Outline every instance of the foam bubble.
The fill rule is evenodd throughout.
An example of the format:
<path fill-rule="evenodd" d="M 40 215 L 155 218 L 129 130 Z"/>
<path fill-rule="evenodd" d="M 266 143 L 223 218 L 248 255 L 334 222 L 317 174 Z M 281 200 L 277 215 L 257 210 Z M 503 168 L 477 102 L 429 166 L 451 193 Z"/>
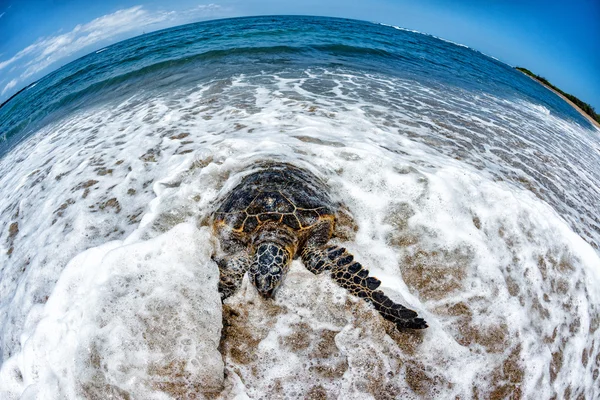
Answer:
<path fill-rule="evenodd" d="M 46 127 L 0 161 L 1 213 L 7 223 L 0 234 L 1 253 L 0 304 L 2 363 L 0 387 L 5 396 L 41 396 L 46 393 L 122 395 L 122 391 L 151 396 L 180 396 L 174 386 L 193 393 L 192 377 L 207 376 L 218 385 L 222 366 L 227 372 L 221 397 L 275 395 L 358 398 L 377 395 L 377 389 L 405 397 L 505 397 L 512 392 L 530 396 L 596 396 L 600 343 L 594 339 L 600 324 L 598 235 L 593 207 L 600 195 L 596 170 L 586 167 L 599 157 L 593 137 L 579 126 L 534 106 L 450 87 L 434 88 L 406 80 L 334 70 L 306 70 L 302 74 L 238 76 L 152 97 L 143 94 L 102 108 L 85 110 Z M 424 332 L 398 332 L 369 306 L 347 294 L 326 277 L 311 276 L 297 260 L 275 301 L 262 301 L 248 284 L 224 305 L 225 327 L 218 356 L 220 322 L 215 265 L 209 260 L 214 241 L 209 228 L 211 211 L 254 162 L 265 159 L 288 161 L 310 170 L 327 182 L 333 197 L 346 205 L 345 227 L 334 242 L 342 244 L 383 281 L 382 288 L 390 297 L 420 312 L 431 326 Z M 65 370 L 51 368 L 60 360 Z"/>
<path fill-rule="evenodd" d="M 116 240 L 87 250 L 74 258 L 64 269 L 34 326 L 21 337 L 21 351 L 4 362 L 0 375 L 6 395 L 18 397 L 21 392 L 25 398 L 79 398 L 139 395 L 149 398 L 159 398 L 161 394 L 178 397 L 183 393 L 221 391 L 223 382 L 223 364 L 218 349 L 221 327 L 221 305 L 217 290 L 218 271 L 210 258 L 209 232 L 205 229 L 199 231 L 190 224 L 182 224 L 151 240 L 128 245 Z"/>

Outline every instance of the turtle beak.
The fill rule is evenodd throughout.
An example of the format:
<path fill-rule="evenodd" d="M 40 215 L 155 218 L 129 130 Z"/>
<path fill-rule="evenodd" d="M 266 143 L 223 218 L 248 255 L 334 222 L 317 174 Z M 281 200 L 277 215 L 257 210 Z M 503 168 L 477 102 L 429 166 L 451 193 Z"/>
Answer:
<path fill-rule="evenodd" d="M 259 290 L 259 294 L 264 298 L 266 299 L 270 299 L 274 297 L 275 290 L 276 289 L 272 288 L 265 291 Z"/>
<path fill-rule="evenodd" d="M 275 288 L 273 284 L 273 280 L 271 276 L 255 276 L 254 283 L 255 287 L 256 287 L 258 292 L 262 297 L 266 299 L 273 298 L 275 292 Z"/>

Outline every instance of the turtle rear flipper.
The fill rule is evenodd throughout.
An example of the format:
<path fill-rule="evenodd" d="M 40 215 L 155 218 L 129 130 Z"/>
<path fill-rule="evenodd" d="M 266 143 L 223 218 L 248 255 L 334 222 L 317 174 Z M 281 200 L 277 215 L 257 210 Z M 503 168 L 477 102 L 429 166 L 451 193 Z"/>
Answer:
<path fill-rule="evenodd" d="M 302 259 L 308 270 L 316 274 L 326 271 L 330 271 L 331 277 L 341 286 L 348 290 L 353 294 L 372 303 L 377 311 L 386 319 L 394 323 L 398 328 L 424 329 L 428 327 L 426 321 L 418 316 L 416 312 L 394 302 L 381 291 L 376 289 L 382 284 L 377 278 L 368 276 L 370 272 L 359 263 L 354 261 L 354 257 L 343 248 L 338 246 L 324 247 L 317 247 L 307 246 L 302 253 Z"/>
<path fill-rule="evenodd" d="M 250 260 L 246 253 L 239 253 L 235 255 L 227 258 L 212 258 L 217 264 L 219 268 L 220 278 L 218 286 L 218 290 L 221 295 L 222 301 L 233 294 L 240 287 L 244 275 L 249 268 L 250 264 Z"/>

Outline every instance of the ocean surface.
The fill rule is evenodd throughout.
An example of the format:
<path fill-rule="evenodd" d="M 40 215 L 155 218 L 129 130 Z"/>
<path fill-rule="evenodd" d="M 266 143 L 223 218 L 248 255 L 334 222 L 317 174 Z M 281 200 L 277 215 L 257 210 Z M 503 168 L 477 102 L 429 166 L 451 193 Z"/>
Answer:
<path fill-rule="evenodd" d="M 429 35 L 374 23 L 317 17 L 264 17 L 208 21 L 146 34 L 90 53 L 41 79 L 0 107 L 0 399 L 116 398 L 338 398 L 351 399 L 430 398 L 599 398 L 600 390 L 600 131 L 552 92 L 510 66 L 477 51 Z M 366 304 L 347 294 L 327 277 L 311 275 L 297 259 L 275 300 L 263 301 L 248 283 L 222 307 L 217 291 L 218 270 L 211 258 L 217 244 L 208 222 L 218 202 L 256 162 L 265 160 L 286 161 L 308 169 L 328 183 L 332 197 L 344 204 L 343 231 L 334 241 L 346 247 L 383 282 L 382 289 L 392 298 L 418 311 L 429 323 L 427 331 L 397 331 Z"/>

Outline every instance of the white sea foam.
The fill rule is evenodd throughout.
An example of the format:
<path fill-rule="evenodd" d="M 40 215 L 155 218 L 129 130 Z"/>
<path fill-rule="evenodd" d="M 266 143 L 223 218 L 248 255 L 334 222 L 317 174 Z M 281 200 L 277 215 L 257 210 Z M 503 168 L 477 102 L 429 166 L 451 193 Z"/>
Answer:
<path fill-rule="evenodd" d="M 390 25 L 382 23 L 377 23 L 380 25 L 390 27 L 398 30 L 415 33 L 422 35 L 428 36 L 460 47 L 469 48 L 470 50 L 470 47 L 466 45 L 448 40 L 437 36 L 425 33 L 419 31 L 401 27 L 393 25 Z"/>
<path fill-rule="evenodd" d="M 191 224 L 177 226 L 155 239 L 128 245 L 120 241 L 113 241 L 87 250 L 73 258 L 62 271 L 47 302 L 32 308 L 25 323 L 20 352 L 4 363 L 0 375 L 5 397 L 42 398 L 105 398 L 129 392 L 147 398 L 162 398 L 165 392 L 173 395 L 190 390 L 219 391 L 223 383 L 223 363 L 218 350 L 221 326 L 221 305 L 217 291 L 218 271 L 207 252 L 209 237 L 207 228 L 199 231 Z"/>
<path fill-rule="evenodd" d="M 539 114 L 550 115 L 550 110 L 544 106 L 542 105 L 530 103 L 531 102 L 520 101 L 519 103 L 521 104 L 523 108 L 527 109 L 531 109 L 533 111 L 532 114 Z"/>
<path fill-rule="evenodd" d="M 419 31 L 406 28 L 404 28 L 397 26 L 384 24 L 380 24 L 382 25 L 391 27 L 395 29 L 409 32 L 421 34 L 426 35 L 425 33 Z"/>
<path fill-rule="evenodd" d="M 242 76 L 150 98 L 140 95 L 118 104 L 83 111 L 42 130 L 0 161 L 3 218 L 0 290 L 1 345 L 0 395 L 10 398 L 103 396 L 133 394 L 146 398 L 176 398 L 200 389 L 194 383 L 211 381 L 210 391 L 222 388 L 221 397 L 309 397 L 374 398 L 383 392 L 393 397 L 502 397 L 519 391 L 524 397 L 597 397 L 600 343 L 596 338 L 600 322 L 600 258 L 592 246 L 599 238 L 587 229 L 590 192 L 580 192 L 562 175 L 563 161 L 591 140 L 579 126 L 545 113 L 540 108 L 446 87 L 443 92 L 408 81 L 312 69 L 302 77 Z M 313 276 L 296 260 L 275 301 L 263 301 L 248 282 L 224 306 L 225 325 L 218 354 L 221 313 L 216 289 L 217 267 L 210 259 L 215 243 L 208 225 L 211 210 L 251 164 L 262 159 L 281 159 L 309 169 L 328 182 L 333 197 L 346 205 L 358 229 L 346 239 L 336 238 L 381 280 L 388 296 L 418 311 L 431 325 L 425 332 L 398 332 L 363 301 L 349 296 L 326 276 Z M 555 177 L 551 183 L 539 177 L 534 163 L 525 169 L 519 161 L 536 156 Z M 573 161 L 568 167 L 585 185 L 598 185 L 591 174 Z M 550 127 L 559 127 L 565 137 L 548 139 Z M 319 92 L 321 80 L 328 82 L 329 92 Z"/>
<path fill-rule="evenodd" d="M 468 46 L 463 44 L 448 40 L 449 39 L 445 39 L 432 35 L 431 36 L 439 40 L 452 44 L 457 46 L 467 48 L 471 48 Z"/>

